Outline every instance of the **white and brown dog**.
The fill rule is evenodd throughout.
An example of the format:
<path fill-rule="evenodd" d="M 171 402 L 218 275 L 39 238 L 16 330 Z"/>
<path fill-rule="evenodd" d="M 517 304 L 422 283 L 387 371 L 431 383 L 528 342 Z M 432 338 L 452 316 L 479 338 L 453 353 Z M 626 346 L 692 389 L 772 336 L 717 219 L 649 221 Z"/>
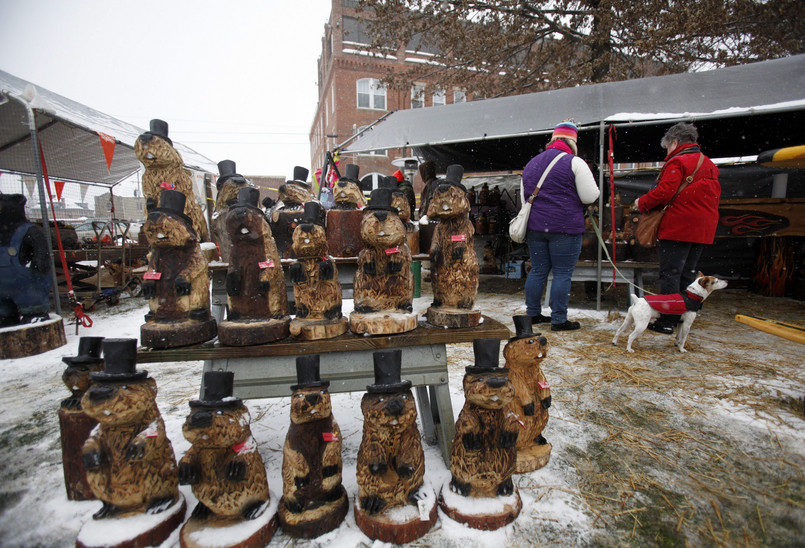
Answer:
<path fill-rule="evenodd" d="M 662 314 L 680 314 L 682 322 L 676 335 L 676 345 L 680 352 L 686 352 L 684 346 L 692 324 L 703 302 L 713 291 L 727 287 L 727 282 L 712 276 L 706 276 L 699 272 L 696 280 L 687 287 L 684 293 L 667 295 L 651 295 L 640 298 L 630 294 L 631 305 L 622 324 L 612 340 L 612 344 L 616 345 L 621 334 L 634 323 L 634 329 L 628 338 L 626 348 L 628 352 L 633 352 L 632 343 L 647 327 L 650 321 L 657 319 Z"/>

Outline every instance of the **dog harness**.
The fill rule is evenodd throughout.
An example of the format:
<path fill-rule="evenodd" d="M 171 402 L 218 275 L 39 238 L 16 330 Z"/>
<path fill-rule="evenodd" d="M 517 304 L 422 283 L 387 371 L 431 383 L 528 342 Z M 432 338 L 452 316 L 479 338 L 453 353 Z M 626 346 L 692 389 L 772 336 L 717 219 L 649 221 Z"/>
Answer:
<path fill-rule="evenodd" d="M 702 306 L 703 297 L 702 297 L 687 290 L 683 293 L 663 295 L 645 295 L 644 297 L 651 307 L 661 313 L 675 315 L 681 315 L 689 311 L 693 311 L 698 312 Z"/>

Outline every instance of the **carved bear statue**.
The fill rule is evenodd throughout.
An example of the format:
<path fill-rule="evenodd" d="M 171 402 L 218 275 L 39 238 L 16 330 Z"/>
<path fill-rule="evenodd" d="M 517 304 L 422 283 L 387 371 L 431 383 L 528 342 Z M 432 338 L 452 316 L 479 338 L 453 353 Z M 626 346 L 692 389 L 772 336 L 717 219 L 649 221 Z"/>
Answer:
<path fill-rule="evenodd" d="M 337 265 L 329 255 L 328 244 L 324 227 L 319 224 L 321 205 L 317 202 L 307 202 L 301 222 L 293 231 L 293 249 L 297 259 L 290 267 L 289 274 L 292 282 L 296 307 L 296 317 L 291 321 L 290 332 L 296 339 L 312 340 L 339 336 L 348 330 L 348 320 L 342 314 L 342 291 L 338 276 Z"/>
<path fill-rule="evenodd" d="M 25 212 L 26 198 L 21 194 L 0 194 L 0 327 L 43 321 L 49 319 L 51 278 L 49 253 L 45 234 L 41 228 L 28 222 Z M 21 357 L 5 355 L 2 357 Z"/>
<path fill-rule="evenodd" d="M 212 232 L 214 241 L 217 242 L 221 259 L 225 262 L 229 262 L 232 244 L 229 233 L 226 227 L 226 217 L 229 209 L 237 200 L 240 190 L 246 187 L 252 187 L 251 183 L 241 175 L 236 172 L 236 163 L 231 160 L 224 160 L 218 163 L 219 177 L 216 183 L 217 193 L 214 211 L 212 218 Z"/>
<path fill-rule="evenodd" d="M 509 409 L 519 420 L 522 426 L 517 442 L 517 458 L 516 473 L 527 473 L 541 468 L 547 464 L 550 457 L 551 446 L 541 434 L 548 421 L 548 410 L 551 404 L 550 387 L 541 369 L 540 365 L 547 355 L 547 339 L 532 331 L 532 321 L 530 315 L 513 316 L 516 332 L 515 337 L 511 338 L 504 348 L 503 353 L 515 393 L 514 397 L 509 404 Z"/>
<path fill-rule="evenodd" d="M 164 190 L 175 190 L 185 195 L 186 199 L 183 212 L 191 219 L 191 223 L 200 241 L 209 241 L 208 228 L 201 208 L 195 198 L 190 171 L 185 169 L 183 159 L 168 136 L 168 123 L 157 118 L 150 121 L 150 130 L 139 136 L 135 142 L 134 148 L 135 154 L 145 168 L 142 179 L 142 188 L 146 201 L 146 215 L 161 203 L 160 197 Z"/>
<path fill-rule="evenodd" d="M 342 485 L 341 431 L 332 415 L 330 395 L 328 389 L 329 381 L 320 381 L 319 370 L 320 366 L 319 355 L 304 355 L 296 358 L 297 378 L 298 384 L 291 386 L 291 422 L 284 445 L 282 470 L 283 494 L 279 507 L 279 519 L 284 532 L 294 537 L 314 538 L 334 529 L 342 522 L 348 510 L 348 500 L 346 491 Z"/>
<path fill-rule="evenodd" d="M 123 516 L 141 513 L 159 513 L 171 507 L 179 497 L 176 461 L 171 443 L 166 436 L 165 427 L 155 400 L 157 388 L 153 378 L 148 377 L 147 371 L 135 369 L 137 344 L 137 339 L 107 339 L 103 340 L 104 370 L 90 374 L 93 384 L 83 396 L 81 406 L 86 414 L 98 421 L 99 425 L 92 433 L 83 446 L 83 462 L 87 472 L 87 480 L 94 494 L 103 504 L 101 509 L 92 516 L 97 519 L 118 515 Z"/>
<path fill-rule="evenodd" d="M 226 279 L 227 303 L 227 319 L 218 325 L 218 338 L 222 345 L 241 346 L 269 343 L 289 336 L 290 318 L 288 314 L 287 292 L 280 258 L 269 226 L 258 204 L 259 190 L 251 187 L 242 187 L 239 192 L 237 201 L 231 205 L 225 218 L 226 232 L 232 245 Z"/>
<path fill-rule="evenodd" d="M 432 324 L 448 327 L 470 327 L 480 324 L 480 311 L 473 309 L 477 293 L 479 278 L 479 268 L 473 241 L 474 229 L 469 219 L 469 204 L 465 187 L 461 183 L 463 168 L 459 165 L 452 165 L 447 168 L 446 178 L 434 183 L 433 192 L 427 214 L 428 219 L 438 220 L 431 243 L 430 253 L 433 294 L 433 302 L 426 315 L 427 321 Z"/>
<path fill-rule="evenodd" d="M 149 299 L 150 312 L 144 317 L 146 322 L 141 328 L 141 341 L 144 346 L 155 348 L 169 348 L 199 343 L 213 338 L 217 332 L 215 320 L 210 316 L 210 299 L 208 265 L 199 245 L 198 238 L 191 225 L 191 220 L 182 213 L 186 196 L 177 191 L 167 190 L 161 194 L 161 207 L 152 209 L 143 227 L 150 244 L 148 271 L 143 275 L 142 294 Z"/>
<path fill-rule="evenodd" d="M 390 189 L 380 188 L 372 192 L 361 223 L 361 234 L 365 247 L 358 256 L 358 265 L 354 278 L 354 310 L 350 317 L 350 329 L 357 334 L 389 334 L 410 331 L 416 327 L 417 321 L 412 309 L 414 282 L 411 269 L 412 257 L 405 242 L 406 234 L 404 225 L 397 215 L 397 209 L 391 206 L 392 193 Z"/>
<path fill-rule="evenodd" d="M 249 411 L 240 399 L 232 397 L 234 372 L 228 371 L 206 371 L 203 377 L 203 395 L 201 399 L 189 401 L 191 411 L 182 427 L 183 435 L 192 445 L 179 462 L 178 477 L 180 485 L 192 485 L 193 493 L 199 501 L 192 513 L 192 517 L 201 520 L 226 520 L 235 521 L 258 518 L 265 510 L 270 497 L 265 467 L 250 429 Z"/>

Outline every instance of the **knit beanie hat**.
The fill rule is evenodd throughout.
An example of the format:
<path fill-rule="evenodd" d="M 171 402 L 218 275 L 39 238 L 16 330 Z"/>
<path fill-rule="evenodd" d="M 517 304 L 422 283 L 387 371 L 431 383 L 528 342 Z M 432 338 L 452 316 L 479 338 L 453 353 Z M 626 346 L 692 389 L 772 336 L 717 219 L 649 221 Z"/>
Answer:
<path fill-rule="evenodd" d="M 576 124 L 571 120 L 566 120 L 556 125 L 551 137 L 551 142 L 559 138 L 565 138 L 576 142 L 578 137 L 578 130 Z"/>

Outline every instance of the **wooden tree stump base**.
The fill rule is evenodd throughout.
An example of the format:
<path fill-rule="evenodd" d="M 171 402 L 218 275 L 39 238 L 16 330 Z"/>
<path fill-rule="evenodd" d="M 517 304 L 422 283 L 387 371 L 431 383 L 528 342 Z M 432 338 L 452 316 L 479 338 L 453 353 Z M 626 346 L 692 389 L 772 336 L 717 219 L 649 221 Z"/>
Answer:
<path fill-rule="evenodd" d="M 317 508 L 297 513 L 291 513 L 280 499 L 278 515 L 283 532 L 293 537 L 311 539 L 322 535 L 338 527 L 344 519 L 349 509 L 349 503 L 346 490 L 341 486 L 342 496 L 336 501 L 327 503 Z"/>
<path fill-rule="evenodd" d="M 120 518 L 91 519 L 82 526 L 77 537 L 76 548 L 142 548 L 161 545 L 184 521 L 186 506 L 184 496 L 180 492 L 177 501 L 166 510 L 157 514 L 137 514 Z"/>
<path fill-rule="evenodd" d="M 66 337 L 62 317 L 51 313 L 48 320 L 30 324 L 24 324 L 0 328 L 0 359 L 11 359 L 32 356 L 58 348 L 66 344 Z"/>
<path fill-rule="evenodd" d="M 412 255 L 416 255 L 420 253 L 420 237 L 418 225 L 413 223 L 409 221 L 406 225 L 406 242 Z"/>
<path fill-rule="evenodd" d="M 58 412 L 59 419 L 63 466 L 65 486 L 68 500 L 92 500 L 96 498 L 91 490 L 86 478 L 86 472 L 82 459 L 82 448 L 89 435 L 98 423 L 82 411 L 60 408 Z"/>
<path fill-rule="evenodd" d="M 429 532 L 438 518 L 436 499 L 432 489 L 428 486 L 429 493 L 423 489 L 419 491 L 425 495 L 419 500 L 422 504 L 422 514 L 417 506 L 409 505 L 388 509 L 378 514 L 368 514 L 360 508 L 358 497 L 356 495 L 353 507 L 356 523 L 363 533 L 373 540 L 396 544 L 401 544 L 411 542 L 423 536 Z"/>
<path fill-rule="evenodd" d="M 518 450 L 515 473 L 519 474 L 531 472 L 540 469 L 548 464 L 552 448 L 551 444 L 548 443 L 543 445 L 534 445 L 523 450 Z"/>
<path fill-rule="evenodd" d="M 190 518 L 182 527 L 180 534 L 180 548 L 262 548 L 270 542 L 279 525 L 276 497 L 272 494 L 270 501 L 266 503 L 264 512 L 256 518 L 250 520 L 240 519 L 208 519 Z"/>
<path fill-rule="evenodd" d="M 291 320 L 290 316 L 284 316 L 283 318 L 258 321 L 239 322 L 226 320 L 221 322 L 218 326 L 218 339 L 221 344 L 227 346 L 249 346 L 268 343 L 287 338 L 290 334 L 289 327 Z"/>
<path fill-rule="evenodd" d="M 205 342 L 215 337 L 217 332 L 216 320 L 210 319 L 205 321 L 198 321 L 190 320 L 172 323 L 147 322 L 141 326 L 140 342 L 142 346 L 155 349 L 163 349 L 179 347 Z"/>
<path fill-rule="evenodd" d="M 481 322 L 481 310 L 471 310 L 448 307 L 434 307 L 432 306 L 427 309 L 426 316 L 426 322 L 432 325 L 453 328 L 475 327 Z"/>
<path fill-rule="evenodd" d="M 335 257 L 357 257 L 365 245 L 361 235 L 360 227 L 364 214 L 364 210 L 349 210 L 329 209 L 326 214 L 326 236 L 329 254 Z"/>
<path fill-rule="evenodd" d="M 347 317 L 343 316 L 334 320 L 321 319 L 317 320 L 310 320 L 295 318 L 290 322 L 290 334 L 294 339 L 303 340 L 316 340 L 336 337 L 346 333 L 349 329 L 349 321 Z"/>
<path fill-rule="evenodd" d="M 487 498 L 466 497 L 452 492 L 449 487 L 449 483 L 444 483 L 439 495 L 439 506 L 448 517 L 456 521 L 476 529 L 489 531 L 498 529 L 514 521 L 518 516 L 522 508 L 522 502 L 516 486 L 512 495 L 503 497 Z"/>
<path fill-rule="evenodd" d="M 354 312 L 350 314 L 349 322 L 350 330 L 354 333 L 359 335 L 364 334 L 377 335 L 381 335 L 403 333 L 414 329 L 418 326 L 417 313 L 412 313 L 381 311 L 382 312 L 364 313 L 360 313 Z"/>

